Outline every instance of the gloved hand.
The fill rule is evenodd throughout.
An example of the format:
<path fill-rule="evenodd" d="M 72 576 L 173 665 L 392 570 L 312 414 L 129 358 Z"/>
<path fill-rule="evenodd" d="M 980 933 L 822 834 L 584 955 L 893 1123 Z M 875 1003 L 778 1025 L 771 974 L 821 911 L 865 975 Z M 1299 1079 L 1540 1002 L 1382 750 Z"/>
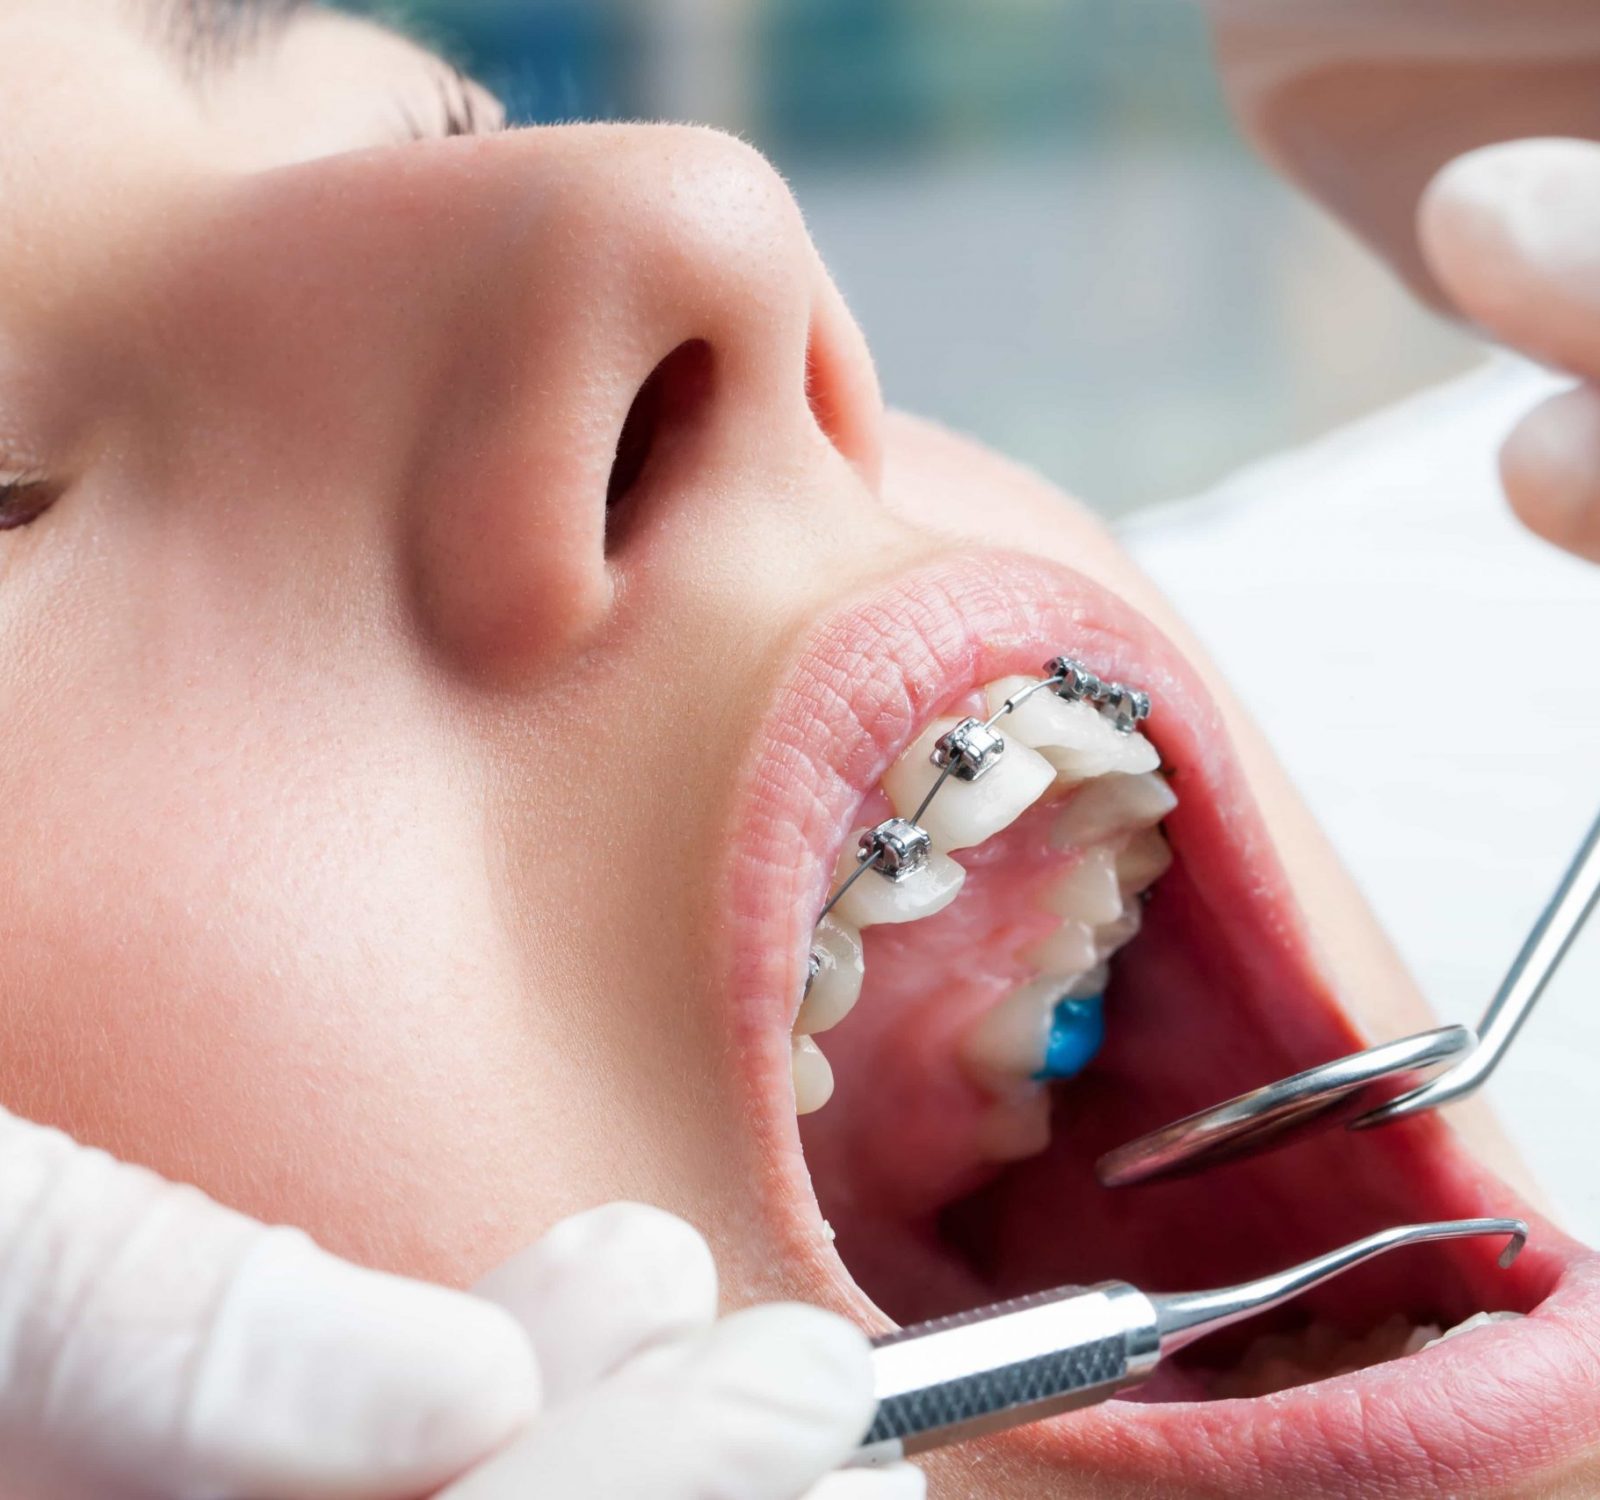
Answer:
<path fill-rule="evenodd" d="M 620 1204 L 569 1220 L 484 1283 L 491 1301 L 354 1267 L 320 1250 L 298 1231 L 266 1228 L 203 1197 L 0 1112 L 0 1494 L 7 1500 L 239 1497 L 273 1500 L 410 1500 L 473 1469 L 447 1492 L 453 1500 L 604 1495 L 788 1500 L 846 1455 L 866 1423 L 871 1397 L 862 1337 L 838 1319 L 809 1308 L 760 1308 L 714 1323 L 715 1278 L 704 1242 L 686 1225 L 654 1210 Z M 817 1495 L 893 1500 L 921 1495 L 920 1475 L 907 1470 L 833 1476 Z"/>
<path fill-rule="evenodd" d="M 765 1500 L 920 1500 L 923 1475 L 910 1466 L 827 1474 L 848 1456 L 870 1420 L 874 1398 L 865 1337 L 848 1323 L 812 1307 L 790 1304 L 759 1306 L 716 1320 L 717 1276 L 706 1242 L 689 1225 L 663 1212 L 635 1204 L 613 1204 L 566 1220 L 474 1289 L 514 1312 L 539 1352 L 546 1409 L 521 1440 L 444 1492 L 443 1500 Z"/>
<path fill-rule="evenodd" d="M 1585 0 L 1201 0 L 1213 27 L 1219 70 L 1230 104 L 1245 133 L 1273 165 L 1327 207 L 1387 259 L 1420 297 L 1441 308 L 1447 305 L 1420 252 L 1414 231 L 1418 201 L 1427 183 L 1446 162 L 1481 145 L 1533 136 L 1600 135 L 1600 7 Z"/>
<path fill-rule="evenodd" d="M 120 1500 L 124 1497 L 249 1497 L 253 1500 L 401 1499 L 432 1490 L 503 1444 L 529 1420 L 538 1405 L 538 1373 L 526 1334 L 507 1311 L 475 1297 L 354 1267 L 318 1249 L 298 1231 L 266 1228 L 203 1197 L 0 1111 L 0 1495 L 6 1500 Z"/>
<path fill-rule="evenodd" d="M 1600 145 L 1583 140 L 1534 139 L 1486 147 L 1452 161 L 1431 183 L 1419 207 L 1418 236 L 1434 277 L 1461 312 L 1497 339 L 1541 361 L 1555 365 L 1581 378 L 1573 389 L 1548 399 L 1523 418 L 1501 449 L 1501 474 L 1510 503 L 1527 526 L 1558 546 L 1600 563 Z"/>
<path fill-rule="evenodd" d="M 1419 295 L 1441 310 L 1465 317 L 1512 347 L 1577 374 L 1585 383 L 1539 407 L 1516 429 L 1502 452 L 1502 473 L 1511 504 L 1531 530 L 1581 556 L 1600 562 L 1600 162 L 1600 9 L 1590 0 L 1434 0 L 1426 5 L 1379 0 L 1202 0 L 1212 23 L 1222 79 L 1241 126 L 1266 157 L 1381 252 Z"/>

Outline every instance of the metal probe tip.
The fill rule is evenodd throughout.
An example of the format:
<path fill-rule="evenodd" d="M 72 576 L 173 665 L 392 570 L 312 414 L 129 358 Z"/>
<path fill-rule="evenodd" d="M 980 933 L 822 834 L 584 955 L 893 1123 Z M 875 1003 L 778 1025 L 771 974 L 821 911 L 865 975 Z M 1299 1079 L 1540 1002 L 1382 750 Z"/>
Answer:
<path fill-rule="evenodd" d="M 1425 1242 L 1489 1235 L 1505 1235 L 1508 1240 L 1497 1261 L 1501 1268 L 1508 1268 L 1520 1253 L 1529 1234 L 1526 1222 L 1512 1218 L 1475 1218 L 1399 1226 L 1381 1231 L 1286 1270 L 1231 1287 L 1206 1292 L 1154 1295 L 1150 1299 L 1156 1309 L 1161 1353 L 1165 1355 L 1219 1329 L 1278 1306 L 1352 1268 L 1396 1248 Z"/>

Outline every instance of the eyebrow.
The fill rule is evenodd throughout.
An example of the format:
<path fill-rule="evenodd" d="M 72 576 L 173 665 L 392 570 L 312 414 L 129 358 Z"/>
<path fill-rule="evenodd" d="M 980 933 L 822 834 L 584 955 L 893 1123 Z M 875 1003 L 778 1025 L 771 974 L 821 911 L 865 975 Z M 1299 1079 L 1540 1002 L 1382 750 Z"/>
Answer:
<path fill-rule="evenodd" d="M 138 0 L 135 9 L 157 44 L 170 54 L 186 78 L 198 82 L 230 68 L 283 34 L 298 16 L 315 8 L 310 0 Z"/>

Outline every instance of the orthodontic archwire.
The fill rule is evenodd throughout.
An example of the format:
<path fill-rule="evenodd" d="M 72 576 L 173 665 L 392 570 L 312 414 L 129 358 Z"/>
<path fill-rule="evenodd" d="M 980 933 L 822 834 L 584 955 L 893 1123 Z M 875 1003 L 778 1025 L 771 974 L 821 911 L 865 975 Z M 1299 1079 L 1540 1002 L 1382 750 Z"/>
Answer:
<path fill-rule="evenodd" d="M 863 832 L 858 843 L 857 866 L 837 887 L 819 913 L 818 922 L 825 918 L 853 885 L 869 869 L 897 882 L 925 866 L 932 841 L 920 822 L 925 812 L 950 777 L 974 783 L 988 773 L 1004 753 L 1006 742 L 993 726 L 1038 692 L 1050 689 L 1066 702 L 1087 702 L 1108 717 L 1119 733 L 1130 733 L 1151 715 L 1150 695 L 1117 681 L 1105 681 L 1073 657 L 1057 656 L 1044 665 L 1045 677 L 1010 695 L 989 718 L 964 717 L 936 741 L 930 758 L 941 771 L 910 818 L 892 817 Z M 819 970 L 820 960 L 814 951 L 808 956 L 807 991 Z"/>

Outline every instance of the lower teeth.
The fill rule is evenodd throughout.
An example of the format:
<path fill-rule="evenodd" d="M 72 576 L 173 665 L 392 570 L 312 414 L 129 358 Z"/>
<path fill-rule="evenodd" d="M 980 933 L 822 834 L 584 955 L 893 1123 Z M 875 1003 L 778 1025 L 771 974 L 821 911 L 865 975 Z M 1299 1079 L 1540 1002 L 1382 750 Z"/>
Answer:
<path fill-rule="evenodd" d="M 1437 1324 L 1415 1325 L 1402 1315 L 1393 1316 L 1355 1339 L 1326 1324 L 1317 1323 L 1293 1335 L 1269 1334 L 1252 1341 L 1235 1367 L 1215 1377 L 1210 1395 L 1223 1399 L 1253 1398 L 1345 1374 L 1424 1351 L 1453 1338 L 1493 1324 L 1517 1320 L 1524 1314 L 1508 1311 L 1478 1312 L 1442 1333 Z"/>
<path fill-rule="evenodd" d="M 1513 1311 L 1504 1310 L 1491 1312 L 1487 1311 L 1477 1313 L 1442 1333 L 1430 1338 L 1421 1345 L 1421 1349 L 1429 1349 L 1454 1337 L 1474 1330 L 1481 1327 L 1518 1320 L 1526 1315 Z"/>

